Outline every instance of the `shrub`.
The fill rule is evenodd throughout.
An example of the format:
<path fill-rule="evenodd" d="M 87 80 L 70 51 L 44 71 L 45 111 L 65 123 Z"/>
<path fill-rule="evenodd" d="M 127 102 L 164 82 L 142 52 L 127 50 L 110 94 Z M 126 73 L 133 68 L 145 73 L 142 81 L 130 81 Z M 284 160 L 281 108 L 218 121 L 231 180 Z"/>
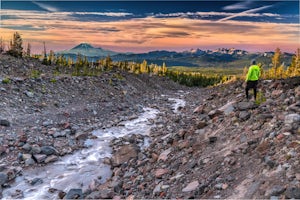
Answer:
<path fill-rule="evenodd" d="M 30 76 L 32 78 L 39 78 L 41 74 L 41 72 L 37 70 L 32 70 Z"/>
<path fill-rule="evenodd" d="M 266 96 L 265 98 L 264 94 L 260 91 L 257 92 L 257 97 L 255 101 L 256 104 L 259 105 L 264 102 L 266 101 Z"/>
<path fill-rule="evenodd" d="M 52 83 L 56 83 L 58 81 L 54 78 L 53 78 L 49 81 Z"/>
<path fill-rule="evenodd" d="M 4 84 L 8 84 L 12 81 L 7 77 L 3 79 L 2 82 Z"/>

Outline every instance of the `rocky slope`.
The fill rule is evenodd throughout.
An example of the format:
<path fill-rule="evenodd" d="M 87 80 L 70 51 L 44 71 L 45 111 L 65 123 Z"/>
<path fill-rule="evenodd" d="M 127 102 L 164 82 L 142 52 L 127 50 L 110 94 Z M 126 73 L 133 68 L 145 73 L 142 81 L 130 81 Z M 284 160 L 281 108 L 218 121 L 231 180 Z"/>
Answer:
<path fill-rule="evenodd" d="M 30 59 L 16 59 L 0 54 L 0 80 L 1 104 L 0 123 L 0 188 L 5 189 L 25 169 L 48 164 L 73 151 L 82 148 L 85 140 L 92 137 L 91 130 L 112 127 L 127 119 L 131 119 L 141 112 L 143 107 L 151 107 L 159 109 L 158 117 L 153 121 L 154 126 L 151 131 L 151 145 L 145 149 L 140 149 L 138 144 L 143 136 L 133 135 L 111 141 L 114 155 L 107 163 L 111 164 L 113 175 L 106 184 L 93 184 L 90 191 L 83 194 L 69 191 L 62 191 L 59 197 L 80 197 L 97 199 L 108 198 L 246 198 L 300 198 L 300 173 L 299 169 L 300 141 L 299 125 L 300 121 L 300 77 L 287 80 L 263 81 L 260 84 L 261 95 L 258 103 L 245 100 L 242 83 L 238 81 L 211 88 L 186 88 L 161 77 L 143 75 L 138 76 L 118 71 L 105 72 L 98 77 L 83 77 L 53 76 L 53 68 L 41 65 L 38 61 Z M 174 113 L 167 98 L 183 98 L 187 104 Z M 31 78 L 31 71 L 38 69 L 43 73 L 37 78 Z M 17 192 L 15 198 L 22 198 L 22 192 Z"/>
<path fill-rule="evenodd" d="M 235 82 L 217 87 L 207 89 L 198 93 L 191 93 L 186 96 L 187 106 L 178 114 L 166 112 L 162 113 L 151 133 L 153 142 L 147 150 L 139 153 L 137 157 L 119 165 L 114 166 L 114 177 L 104 190 L 99 187 L 98 192 L 94 192 L 90 197 L 105 197 L 100 194 L 107 194 L 107 188 L 111 193 L 111 197 L 116 195 L 120 198 L 130 197 L 135 198 L 195 198 L 222 199 L 226 198 L 233 199 L 265 199 L 300 198 L 300 170 L 299 166 L 300 146 L 300 77 L 291 79 L 274 81 L 261 81 L 260 90 L 263 95 L 258 103 L 251 101 L 245 101 L 244 93 L 241 82 Z M 120 153 L 119 148 L 115 148 L 116 155 L 112 160 L 112 165 Z M 135 140 L 127 140 L 133 144 Z M 201 94 L 205 94 L 203 98 L 200 98 Z M 198 97 L 200 102 L 194 101 Z"/>

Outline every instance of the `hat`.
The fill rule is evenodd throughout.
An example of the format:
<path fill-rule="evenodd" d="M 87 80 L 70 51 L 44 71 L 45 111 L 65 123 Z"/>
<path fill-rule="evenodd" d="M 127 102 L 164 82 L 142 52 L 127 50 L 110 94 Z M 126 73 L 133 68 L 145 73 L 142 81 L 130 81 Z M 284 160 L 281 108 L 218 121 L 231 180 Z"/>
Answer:
<path fill-rule="evenodd" d="M 252 59 L 251 62 L 252 65 L 255 65 L 256 64 L 256 60 L 254 59 Z"/>

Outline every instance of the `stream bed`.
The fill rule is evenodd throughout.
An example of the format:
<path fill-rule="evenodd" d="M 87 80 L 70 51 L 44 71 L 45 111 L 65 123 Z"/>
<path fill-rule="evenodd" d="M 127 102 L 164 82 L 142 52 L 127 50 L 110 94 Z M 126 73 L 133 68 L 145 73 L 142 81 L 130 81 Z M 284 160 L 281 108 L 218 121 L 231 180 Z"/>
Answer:
<path fill-rule="evenodd" d="M 103 159 L 112 156 L 112 150 L 109 144 L 112 139 L 122 137 L 133 134 L 141 134 L 147 136 L 150 132 L 153 122 L 151 124 L 151 119 L 155 119 L 160 110 L 149 108 L 144 108 L 144 112 L 140 114 L 137 118 L 127 121 L 121 123 L 117 126 L 105 129 L 94 130 L 92 134 L 96 136 L 96 139 L 89 139 L 85 141 L 85 145 L 87 148 L 77 151 L 70 155 L 64 156 L 60 160 L 45 166 L 23 171 L 22 176 L 17 176 L 11 187 L 3 189 L 3 199 L 53 199 L 57 198 L 57 191 L 61 191 L 68 192 L 70 189 L 79 188 L 84 192 L 88 190 L 93 182 L 101 183 L 101 184 L 111 177 L 112 173 L 109 165 L 103 164 Z M 184 101 L 179 99 L 169 98 L 168 100 L 174 103 L 172 107 L 175 113 L 180 106 L 184 106 Z M 145 137 L 144 142 L 144 146 L 149 145 L 149 137 Z"/>

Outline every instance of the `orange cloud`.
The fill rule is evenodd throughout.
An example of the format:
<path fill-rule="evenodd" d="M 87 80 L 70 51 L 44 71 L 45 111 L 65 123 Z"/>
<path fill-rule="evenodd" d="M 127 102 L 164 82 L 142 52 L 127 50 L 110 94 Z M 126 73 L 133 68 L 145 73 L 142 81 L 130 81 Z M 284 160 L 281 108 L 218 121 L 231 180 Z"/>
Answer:
<path fill-rule="evenodd" d="M 240 47 L 246 49 L 253 49 L 261 47 L 265 50 L 273 50 L 277 47 L 281 47 L 283 51 L 295 51 L 299 46 L 299 24 L 285 24 L 261 22 L 224 21 L 218 22 L 214 21 L 184 18 L 179 17 L 173 18 L 158 18 L 152 17 L 122 20 L 123 21 L 79 21 L 73 18 L 67 13 L 57 13 L 37 12 L 32 14 L 22 11 L 28 19 L 10 19 L 2 20 L 0 29 L 2 37 L 8 41 L 11 37 L 13 32 L 18 31 L 22 34 L 24 41 L 32 43 L 33 48 L 40 50 L 44 40 L 49 49 L 58 50 L 63 50 L 69 48 L 82 42 L 88 42 L 96 46 L 107 47 L 113 50 L 120 51 L 137 51 L 141 52 L 160 49 L 175 50 L 194 48 L 208 49 L 218 47 Z M 49 20 L 48 15 L 52 16 L 52 20 Z M 19 13 L 21 17 L 23 13 Z"/>

